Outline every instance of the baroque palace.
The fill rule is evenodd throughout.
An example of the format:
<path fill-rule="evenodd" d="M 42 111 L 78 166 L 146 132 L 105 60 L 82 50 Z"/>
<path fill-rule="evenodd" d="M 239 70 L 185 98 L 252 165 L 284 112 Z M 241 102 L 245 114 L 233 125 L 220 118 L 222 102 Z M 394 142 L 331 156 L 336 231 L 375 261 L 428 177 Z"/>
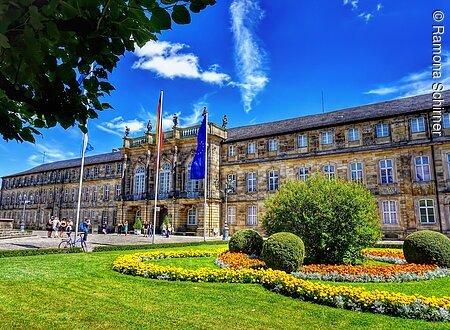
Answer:
<path fill-rule="evenodd" d="M 450 234 L 450 92 L 443 92 L 442 113 L 433 112 L 431 95 L 423 95 L 325 113 L 261 124 L 227 129 L 225 116 L 222 127 L 210 122 L 208 129 L 208 184 L 207 233 L 211 236 L 221 234 L 226 216 L 231 233 L 242 228 L 262 229 L 260 225 L 264 210 L 264 199 L 272 194 L 287 180 L 305 180 L 316 172 L 328 177 L 359 181 L 366 185 L 377 199 L 385 238 L 402 238 L 412 231 L 430 229 Z M 126 130 L 122 147 L 116 151 L 86 158 L 81 201 L 81 217 L 92 219 L 94 232 L 102 221 L 107 221 L 111 231 L 121 221 L 127 221 L 132 225 L 136 218 L 153 221 L 155 137 L 150 125 L 142 137 L 131 138 Z M 2 177 L 0 217 L 14 219 L 14 226 L 19 227 L 23 215 L 26 228 L 43 229 L 48 218 L 53 215 L 75 219 L 81 159 L 74 159 L 40 165 L 27 171 Z M 164 138 L 158 198 L 158 229 L 166 215 L 178 234 L 203 234 L 203 180 L 191 180 L 189 170 L 195 152 L 198 127 L 179 128 L 175 117 L 172 130 L 164 133 Z M 442 125 L 441 136 L 432 134 L 432 127 L 437 121 Z M 225 207 L 224 188 L 227 181 L 229 188 Z"/>

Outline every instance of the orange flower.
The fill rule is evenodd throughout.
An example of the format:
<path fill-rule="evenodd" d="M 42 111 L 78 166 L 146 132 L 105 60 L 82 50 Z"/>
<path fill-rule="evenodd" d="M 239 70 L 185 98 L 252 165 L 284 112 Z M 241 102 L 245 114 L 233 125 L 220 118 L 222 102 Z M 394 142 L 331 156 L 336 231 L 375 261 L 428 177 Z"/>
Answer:
<path fill-rule="evenodd" d="M 241 253 L 233 253 L 230 252 L 219 255 L 218 260 L 220 264 L 226 264 L 226 267 L 232 269 L 244 269 L 242 268 L 260 269 L 265 268 L 265 263 L 257 258 L 250 258 L 247 254 Z"/>

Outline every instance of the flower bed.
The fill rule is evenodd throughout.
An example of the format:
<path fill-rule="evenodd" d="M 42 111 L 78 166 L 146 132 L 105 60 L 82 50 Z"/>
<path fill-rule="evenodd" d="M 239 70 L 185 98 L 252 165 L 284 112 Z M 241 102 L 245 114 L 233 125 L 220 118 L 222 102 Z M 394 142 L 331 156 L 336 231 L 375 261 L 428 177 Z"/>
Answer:
<path fill-rule="evenodd" d="M 236 270 L 228 269 L 207 269 L 187 270 L 182 268 L 165 266 L 142 262 L 148 260 L 160 259 L 166 257 L 174 258 L 179 257 L 209 257 L 215 252 L 209 251 L 181 251 L 164 253 L 156 251 L 119 256 L 113 263 L 113 269 L 121 273 L 157 279 L 202 282 L 251 283 L 258 283 L 275 292 L 288 296 L 325 305 L 352 310 L 361 311 L 433 321 L 450 321 L 450 297 L 443 297 L 439 298 L 388 292 L 375 290 L 369 291 L 363 288 L 342 286 L 336 286 L 299 279 L 287 273 L 270 269 L 240 269 Z M 216 257 L 221 251 L 215 251 Z"/>
<path fill-rule="evenodd" d="M 363 255 L 368 259 L 373 260 L 390 263 L 397 264 L 405 264 L 407 263 L 404 257 L 403 252 L 402 250 L 398 249 L 385 248 L 383 249 L 366 249 L 362 251 Z"/>
<path fill-rule="evenodd" d="M 219 255 L 215 262 L 216 265 L 221 268 L 240 269 L 248 268 L 253 269 L 260 269 L 265 268 L 265 263 L 257 258 L 250 258 L 247 254 L 243 253 L 236 253 L 228 252 Z"/>
<path fill-rule="evenodd" d="M 433 265 L 404 264 L 402 265 L 370 265 L 366 266 L 340 265 L 310 265 L 302 267 L 301 271 L 293 273 L 294 276 L 301 279 L 330 281 L 341 282 L 405 282 L 425 280 L 450 276 L 450 270 Z"/>

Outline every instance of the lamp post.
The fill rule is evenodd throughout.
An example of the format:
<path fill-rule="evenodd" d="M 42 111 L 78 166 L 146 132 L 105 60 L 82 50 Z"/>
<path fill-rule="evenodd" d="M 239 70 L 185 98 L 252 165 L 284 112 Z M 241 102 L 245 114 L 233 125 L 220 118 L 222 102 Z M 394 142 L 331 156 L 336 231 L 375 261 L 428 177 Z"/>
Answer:
<path fill-rule="evenodd" d="M 223 236 L 223 240 L 228 240 L 229 236 L 228 219 L 228 194 L 234 192 L 233 185 L 233 181 L 231 178 L 227 177 L 225 184 L 225 188 L 224 188 L 223 192 L 225 196 L 225 214 L 224 225 Z"/>
<path fill-rule="evenodd" d="M 24 200 L 23 203 L 23 210 L 21 220 L 20 227 L 20 231 L 23 232 L 24 232 L 25 228 L 25 214 L 26 204 L 28 204 L 31 202 L 28 200 Z"/>

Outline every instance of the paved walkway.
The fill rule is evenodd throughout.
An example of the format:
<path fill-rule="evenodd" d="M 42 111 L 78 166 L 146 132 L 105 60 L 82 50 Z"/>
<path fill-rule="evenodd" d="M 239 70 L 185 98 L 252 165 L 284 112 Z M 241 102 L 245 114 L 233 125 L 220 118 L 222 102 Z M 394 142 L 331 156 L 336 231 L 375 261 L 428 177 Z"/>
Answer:
<path fill-rule="evenodd" d="M 48 248 L 57 248 L 62 238 L 47 238 L 47 231 L 33 231 L 33 236 L 27 237 L 4 239 L 0 239 L 0 250 L 14 250 L 25 249 Z M 143 244 L 152 244 L 152 238 L 134 235 L 130 234 L 126 236 L 120 236 L 116 234 L 109 234 L 105 235 L 101 234 L 90 234 L 88 237 L 88 246 L 89 250 L 96 246 L 134 245 Z M 155 243 L 165 243 L 188 242 L 203 242 L 203 237 L 195 236 L 176 236 L 174 235 L 167 238 L 157 235 L 155 238 Z M 207 237 L 207 241 L 216 240 L 221 240 L 221 237 Z"/>

